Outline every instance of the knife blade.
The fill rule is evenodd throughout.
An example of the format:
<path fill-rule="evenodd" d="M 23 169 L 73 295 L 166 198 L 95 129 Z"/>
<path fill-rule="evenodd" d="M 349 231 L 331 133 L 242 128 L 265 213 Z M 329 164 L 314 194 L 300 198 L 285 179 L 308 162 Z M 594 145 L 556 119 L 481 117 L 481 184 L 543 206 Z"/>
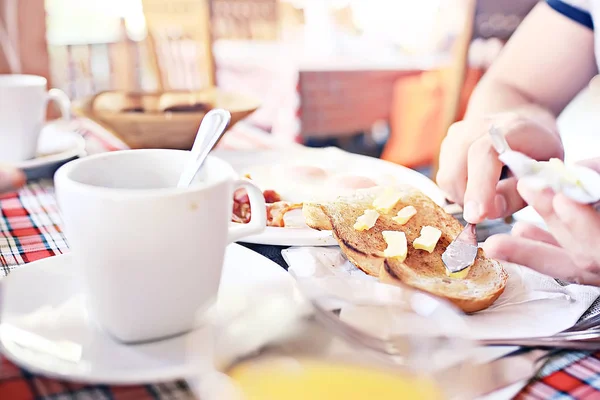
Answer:
<path fill-rule="evenodd" d="M 464 229 L 446 249 L 442 255 L 442 260 L 447 269 L 452 273 L 456 273 L 464 270 L 472 265 L 477 255 L 478 247 L 476 232 L 476 225 L 468 223 L 467 224 Z"/>

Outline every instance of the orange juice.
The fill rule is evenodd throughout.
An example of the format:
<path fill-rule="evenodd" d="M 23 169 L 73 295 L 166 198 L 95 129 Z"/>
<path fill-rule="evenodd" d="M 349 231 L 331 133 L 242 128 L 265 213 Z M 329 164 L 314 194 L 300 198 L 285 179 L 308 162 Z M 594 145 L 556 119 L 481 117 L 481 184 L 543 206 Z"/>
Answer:
<path fill-rule="evenodd" d="M 309 359 L 294 360 L 290 359 L 265 359 L 247 361 L 237 364 L 227 373 L 244 395 L 245 400 L 321 400 L 337 399 L 350 400 L 356 399 L 399 400 L 436 400 L 444 398 L 433 382 L 425 379 L 362 366 Z"/>

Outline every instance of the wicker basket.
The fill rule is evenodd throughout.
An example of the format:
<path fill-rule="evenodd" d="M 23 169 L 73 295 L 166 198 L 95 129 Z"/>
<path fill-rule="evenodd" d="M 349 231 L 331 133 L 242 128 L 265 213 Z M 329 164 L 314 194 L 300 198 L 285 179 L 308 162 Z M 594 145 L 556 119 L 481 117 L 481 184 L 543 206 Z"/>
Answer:
<path fill-rule="evenodd" d="M 214 108 L 222 108 L 228 110 L 232 117 L 228 130 L 236 123 L 249 115 L 260 106 L 257 100 L 237 94 L 213 88 L 194 92 L 174 91 L 159 93 L 132 93 L 120 91 L 108 91 L 73 102 L 73 114 L 91 119 L 105 128 L 133 149 L 150 148 L 190 149 L 195 138 L 200 122 L 208 110 Z"/>

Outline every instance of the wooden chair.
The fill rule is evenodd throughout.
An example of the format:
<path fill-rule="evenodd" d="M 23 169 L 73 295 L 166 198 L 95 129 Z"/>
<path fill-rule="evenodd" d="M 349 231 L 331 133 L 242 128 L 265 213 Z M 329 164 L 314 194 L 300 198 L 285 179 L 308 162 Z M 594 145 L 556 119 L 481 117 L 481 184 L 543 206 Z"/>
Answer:
<path fill-rule="evenodd" d="M 278 39 L 280 30 L 279 21 L 279 0 L 211 0 L 211 17 L 212 31 L 214 40 L 224 39 L 231 40 L 250 40 L 273 41 Z"/>
<path fill-rule="evenodd" d="M 208 0 L 142 0 L 143 7 L 148 33 L 147 46 L 149 63 L 156 77 L 158 90 L 197 90 L 215 85 L 215 69 L 212 51 L 212 37 L 210 25 L 210 5 Z"/>
<path fill-rule="evenodd" d="M 410 167 L 420 167 L 428 164 L 437 159 L 440 144 L 449 126 L 456 120 L 460 105 L 467 67 L 467 54 L 473 31 L 476 0 L 462 0 L 460 4 L 464 21 L 463 28 L 455 38 L 451 48 L 451 62 L 447 66 L 437 70 L 425 71 L 420 75 L 398 80 L 394 87 L 392 110 L 390 118 L 391 134 L 380 158 Z"/>
<path fill-rule="evenodd" d="M 49 44 L 48 49 L 53 84 L 66 92 L 70 98 L 75 99 L 91 95 L 104 90 L 115 90 L 136 91 L 141 89 L 140 43 L 130 40 L 127 35 L 124 19 L 121 19 L 118 36 L 108 42 L 88 44 L 83 43 L 73 44 Z"/>
<path fill-rule="evenodd" d="M 0 73 L 23 73 L 39 75 L 50 79 L 49 62 L 46 43 L 45 15 L 44 0 L 0 0 L 0 21 L 2 22 L 0 30 Z"/>
<path fill-rule="evenodd" d="M 436 144 L 433 162 L 432 178 L 436 176 L 438 168 L 438 162 L 441 143 L 449 128 L 458 118 L 461 102 L 463 98 L 464 86 L 468 65 L 468 56 L 469 48 L 473 35 L 476 6 L 477 0 L 465 0 L 465 22 L 463 30 L 457 38 L 456 42 L 453 47 L 453 55 L 454 61 L 450 68 L 443 73 L 445 83 L 440 127 L 441 131 L 435 142 Z"/>
<path fill-rule="evenodd" d="M 108 43 L 65 45 L 49 45 L 47 41 L 45 0 L 0 0 L 0 73 L 22 73 L 40 75 L 48 79 L 49 86 L 62 88 L 72 98 L 88 95 L 100 90 L 111 89 L 137 89 L 138 80 L 134 70 L 136 53 L 135 44 L 127 39 L 124 21 L 121 21 L 121 35 L 116 41 Z"/>
<path fill-rule="evenodd" d="M 391 119 L 392 134 L 383 151 L 382 158 L 411 167 L 432 165 L 432 178 L 437 174 L 440 147 L 450 125 L 456 121 L 462 119 L 470 94 L 486 70 L 482 68 L 469 66 L 469 51 L 474 39 L 498 39 L 503 42 L 508 40 L 520 22 L 535 5 L 538 0 L 505 0 L 501 2 L 494 0 L 462 0 L 465 22 L 462 29 L 455 39 L 452 48 L 450 65 L 439 70 L 425 72 L 422 76 L 397 82 Z"/>
<path fill-rule="evenodd" d="M 511 37 L 524 17 L 529 13 L 539 0 L 505 0 L 501 2 L 494 0 L 469 0 L 468 19 L 463 32 L 456 45 L 454 69 L 449 78 L 443 116 L 441 124 L 442 134 L 438 141 L 433 160 L 432 178 L 436 176 L 438 168 L 439 155 L 441 144 L 450 126 L 462 118 L 471 93 L 485 72 L 485 68 L 479 67 L 473 69 L 469 68 L 469 51 L 474 39 L 497 39 L 504 43 Z"/>

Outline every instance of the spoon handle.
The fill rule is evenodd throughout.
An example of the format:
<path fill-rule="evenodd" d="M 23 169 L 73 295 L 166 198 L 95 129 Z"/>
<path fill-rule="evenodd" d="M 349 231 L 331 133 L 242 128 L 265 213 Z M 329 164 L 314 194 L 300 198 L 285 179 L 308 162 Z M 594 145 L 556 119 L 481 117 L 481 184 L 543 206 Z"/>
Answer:
<path fill-rule="evenodd" d="M 182 188 L 188 187 L 191 183 L 210 152 L 216 144 L 225 130 L 231 119 L 230 113 L 223 109 L 213 109 L 206 114 L 203 118 L 197 133 L 195 141 L 190 152 L 191 153 L 178 182 L 177 187 Z"/>

